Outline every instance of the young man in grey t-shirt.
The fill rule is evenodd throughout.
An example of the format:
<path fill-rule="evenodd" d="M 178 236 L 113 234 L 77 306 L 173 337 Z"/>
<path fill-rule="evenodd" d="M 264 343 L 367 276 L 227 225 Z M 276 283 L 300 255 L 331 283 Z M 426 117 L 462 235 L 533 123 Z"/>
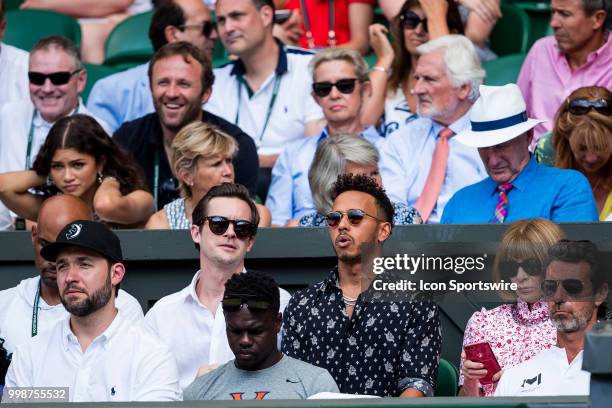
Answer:
<path fill-rule="evenodd" d="M 282 317 L 279 311 L 279 293 L 277 283 L 268 275 L 255 270 L 235 275 L 226 282 L 224 297 L 222 303 L 229 346 L 235 355 L 235 359 L 196 379 L 184 392 L 184 400 L 223 400 L 304 399 L 321 392 L 339 392 L 338 387 L 328 371 L 285 355 L 278 350 L 276 338 L 282 323 Z"/>

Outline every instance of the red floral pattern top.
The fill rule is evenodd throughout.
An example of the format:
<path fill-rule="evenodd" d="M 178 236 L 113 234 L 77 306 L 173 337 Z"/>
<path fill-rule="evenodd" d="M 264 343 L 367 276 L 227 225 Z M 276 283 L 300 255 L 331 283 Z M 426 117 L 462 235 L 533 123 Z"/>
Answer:
<path fill-rule="evenodd" d="M 479 312 L 475 312 L 468 321 L 464 335 L 463 345 L 485 342 L 489 343 L 502 369 L 514 366 L 533 357 L 542 351 L 556 344 L 557 332 L 549 317 L 547 304 L 542 301 L 535 302 L 530 310 L 527 303 L 519 299 L 515 304 L 505 304 L 490 310 L 483 309 Z M 493 396 L 496 384 L 482 386 L 485 396 Z M 460 374 L 459 384 L 462 385 L 464 381 L 462 370 Z M 463 366 L 463 359 L 461 359 L 461 369 Z"/>

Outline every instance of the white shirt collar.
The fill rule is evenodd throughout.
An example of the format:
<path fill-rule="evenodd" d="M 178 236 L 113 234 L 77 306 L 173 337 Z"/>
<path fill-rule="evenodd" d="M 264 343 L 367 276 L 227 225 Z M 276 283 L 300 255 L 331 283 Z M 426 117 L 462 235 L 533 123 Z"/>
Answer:
<path fill-rule="evenodd" d="M 102 342 L 103 347 L 107 347 L 108 343 L 119 331 L 124 321 L 124 320 L 120 312 L 118 311 L 117 315 L 103 333 L 102 333 L 93 340 L 90 346 L 95 343 Z M 77 337 L 73 332 L 70 326 L 70 314 L 60 323 L 62 326 L 62 345 L 66 352 L 71 345 L 76 345 L 80 347 Z"/>

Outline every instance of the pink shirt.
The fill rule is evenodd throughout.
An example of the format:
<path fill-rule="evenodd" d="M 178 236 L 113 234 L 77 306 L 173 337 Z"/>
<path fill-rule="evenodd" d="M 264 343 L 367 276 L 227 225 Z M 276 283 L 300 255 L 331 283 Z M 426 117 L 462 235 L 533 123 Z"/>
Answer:
<path fill-rule="evenodd" d="M 463 346 L 488 341 L 502 369 L 514 366 L 533 357 L 542 351 L 551 347 L 556 344 L 557 332 L 548 315 L 548 308 L 545 302 L 536 302 L 530 311 L 527 303 L 519 299 L 516 304 L 505 304 L 491 310 L 482 309 L 482 311 L 474 313 L 467 324 L 464 335 Z M 482 386 L 485 396 L 490 396 L 494 394 L 496 384 Z M 459 383 L 461 386 L 464 381 L 463 373 L 461 369 Z M 461 359 L 461 368 L 463 367 L 463 359 Z"/>
<path fill-rule="evenodd" d="M 609 30 L 605 34 L 607 39 L 603 46 L 588 55 L 586 64 L 572 72 L 564 54 L 559 50 L 554 36 L 548 36 L 537 41 L 530 50 L 522 66 L 517 83 L 521 90 L 526 101 L 528 113 L 530 117 L 549 121 L 536 126 L 533 147 L 539 137 L 553 128 L 555 115 L 560 106 L 570 93 L 578 88 L 588 86 L 600 86 L 612 89 L 612 37 Z"/>

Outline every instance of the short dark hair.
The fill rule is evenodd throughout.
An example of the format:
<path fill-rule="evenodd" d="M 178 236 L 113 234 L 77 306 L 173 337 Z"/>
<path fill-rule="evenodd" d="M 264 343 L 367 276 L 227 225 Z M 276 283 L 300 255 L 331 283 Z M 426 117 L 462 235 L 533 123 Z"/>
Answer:
<path fill-rule="evenodd" d="M 587 262 L 591 268 L 590 277 L 593 287 L 594 293 L 598 291 L 604 283 L 607 283 L 607 278 L 603 267 L 602 256 L 596 245 L 592 242 L 587 240 L 578 241 L 563 239 L 558 242 L 549 248 L 545 266 L 546 270 L 552 262 L 557 261 L 572 263 L 578 263 L 582 261 Z"/>
<path fill-rule="evenodd" d="M 184 25 L 186 21 L 185 15 L 181 7 L 172 0 L 158 0 L 156 8 L 151 20 L 148 35 L 153 47 L 154 51 L 158 51 L 162 47 L 168 43 L 164 31 L 167 26 L 179 27 Z"/>
<path fill-rule="evenodd" d="M 153 86 L 152 75 L 155 64 L 160 60 L 179 55 L 183 57 L 186 63 L 190 63 L 189 58 L 190 58 L 196 61 L 201 65 L 202 69 L 201 75 L 202 93 L 206 92 L 212 87 L 214 80 L 211 61 L 205 53 L 193 44 L 192 44 L 183 41 L 164 45 L 153 55 L 148 68 L 148 75 L 151 86 Z"/>
<path fill-rule="evenodd" d="M 60 49 L 70 56 L 74 60 L 75 69 L 83 69 L 84 67 L 81 58 L 80 52 L 73 41 L 63 36 L 55 35 L 43 37 L 36 43 L 30 51 L 30 55 L 41 50 L 48 50 L 52 48 Z"/>
<path fill-rule="evenodd" d="M 245 295 L 250 299 L 269 302 L 274 312 L 278 313 L 280 306 L 280 298 L 279 287 L 271 275 L 263 272 L 253 270 L 241 273 L 235 273 L 225 284 L 224 298 L 232 296 L 239 297 L 238 295 Z"/>
<path fill-rule="evenodd" d="M 258 10 L 265 6 L 271 7 L 274 12 L 275 10 L 275 6 L 273 0 L 252 0 L 253 3 L 257 10 Z"/>
<path fill-rule="evenodd" d="M 207 194 L 202 197 L 193 210 L 192 215 L 192 224 L 198 226 L 201 231 L 207 215 L 207 208 L 210 201 L 215 198 L 220 197 L 236 198 L 242 200 L 249 206 L 251 213 L 251 220 L 250 220 L 254 227 L 254 236 L 256 233 L 260 218 L 257 208 L 252 200 L 246 187 L 240 184 L 230 183 L 222 183 L 222 184 L 214 187 L 209 190 Z M 196 248 L 199 252 L 199 244 L 195 243 Z"/>
<path fill-rule="evenodd" d="M 596 12 L 600 10 L 604 10 L 607 14 L 607 18 L 610 19 L 610 14 L 612 10 L 612 0 L 582 0 L 582 7 L 584 11 L 587 16 L 592 16 Z"/>
<path fill-rule="evenodd" d="M 363 175 L 354 175 L 351 173 L 347 174 L 340 174 L 337 179 L 332 188 L 332 200 L 334 200 L 341 194 L 348 191 L 359 191 L 370 195 L 375 198 L 377 206 L 385 216 L 384 221 L 389 222 L 393 227 L 394 210 L 393 205 L 383 189 L 373 178 Z"/>

